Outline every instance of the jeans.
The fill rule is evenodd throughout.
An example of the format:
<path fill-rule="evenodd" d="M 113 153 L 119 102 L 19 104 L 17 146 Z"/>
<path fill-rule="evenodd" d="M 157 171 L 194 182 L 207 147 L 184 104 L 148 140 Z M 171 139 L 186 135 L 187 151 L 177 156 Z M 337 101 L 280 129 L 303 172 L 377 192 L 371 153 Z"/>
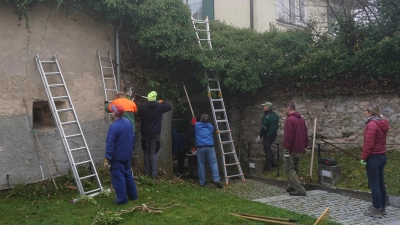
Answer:
<path fill-rule="evenodd" d="M 386 154 L 383 154 L 379 155 L 370 155 L 368 159 L 365 161 L 367 162 L 366 169 L 368 179 L 371 189 L 373 206 L 374 208 L 378 208 L 385 207 L 386 205 L 386 188 L 384 182 L 384 168 L 386 164 L 387 160 L 387 158 Z"/>
<path fill-rule="evenodd" d="M 113 185 L 115 191 L 118 204 L 123 204 L 127 203 L 128 199 L 134 200 L 138 199 L 137 188 L 133 177 L 131 171 L 131 163 L 130 165 L 131 159 L 125 160 L 110 160 L 110 165 L 111 165 L 110 169 L 112 185 Z"/>
<path fill-rule="evenodd" d="M 305 193 L 305 189 L 301 184 L 298 178 L 299 163 L 300 159 L 303 154 L 304 153 L 293 153 L 291 152 L 289 156 L 290 157 L 283 157 L 283 159 L 284 169 L 287 175 L 288 179 L 288 187 L 292 187 L 299 193 Z"/>
<path fill-rule="evenodd" d="M 142 137 L 142 148 L 144 152 L 144 170 L 145 174 L 150 176 L 154 179 L 157 177 L 158 173 L 158 153 L 160 149 L 160 135 L 154 135 L 152 136 Z"/>
<path fill-rule="evenodd" d="M 271 148 L 272 143 L 274 142 L 277 136 L 277 134 L 275 133 L 270 135 L 265 135 L 263 138 L 264 151 L 266 160 L 266 170 L 268 171 L 272 170 L 273 165 L 274 166 L 277 166 L 276 160 Z"/>
<path fill-rule="evenodd" d="M 217 161 L 214 147 L 198 147 L 197 150 L 198 173 L 199 177 L 199 181 L 200 185 L 204 185 L 205 183 L 205 160 L 207 159 L 212 173 L 213 181 L 216 182 L 220 182 L 220 178 L 219 174 Z"/>

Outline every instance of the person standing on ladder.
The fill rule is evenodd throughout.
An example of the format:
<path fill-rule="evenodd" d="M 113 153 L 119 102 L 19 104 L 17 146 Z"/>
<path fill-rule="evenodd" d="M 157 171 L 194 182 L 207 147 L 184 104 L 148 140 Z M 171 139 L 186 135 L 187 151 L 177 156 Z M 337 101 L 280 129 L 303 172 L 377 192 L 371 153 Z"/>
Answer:
<path fill-rule="evenodd" d="M 140 106 L 139 106 L 137 114 L 141 119 L 141 127 L 140 129 L 142 137 L 141 144 L 142 142 L 142 148 L 144 152 L 144 170 L 145 174 L 150 176 L 154 179 L 156 179 L 158 172 L 158 153 L 160 149 L 161 120 L 163 114 L 171 110 L 171 106 L 163 101 L 161 100 L 157 101 L 157 93 L 153 91 L 149 93 L 147 98 L 148 102 Z"/>
<path fill-rule="evenodd" d="M 197 153 L 198 171 L 199 178 L 199 182 L 200 186 L 204 186 L 206 184 L 205 177 L 205 162 L 206 158 L 207 158 L 212 174 L 213 179 L 213 183 L 219 188 L 224 188 L 220 183 L 220 178 L 218 169 L 218 165 L 215 152 L 214 143 L 212 134 L 214 130 L 214 128 L 208 121 L 209 118 L 207 114 L 201 114 L 200 122 L 196 122 L 195 127 L 195 132 Z"/>
<path fill-rule="evenodd" d="M 271 148 L 272 144 L 275 140 L 277 136 L 277 134 L 279 119 L 278 115 L 274 112 L 272 110 L 272 104 L 271 102 L 267 102 L 263 104 L 262 104 L 264 112 L 264 114 L 262 118 L 262 122 L 260 131 L 258 136 L 255 142 L 259 142 L 260 138 L 263 138 L 263 142 L 266 161 L 266 171 L 271 171 L 273 167 L 277 167 L 277 165 L 276 160 Z"/>
<path fill-rule="evenodd" d="M 123 107 L 120 105 L 114 105 L 111 107 L 113 116 L 116 120 L 110 126 L 107 134 L 105 155 L 104 160 L 105 167 L 110 166 L 111 179 L 116 195 L 117 199 L 115 203 L 119 205 L 128 203 L 128 198 L 131 200 L 137 200 L 138 198 L 137 188 L 131 172 L 131 157 L 133 153 L 135 137 L 130 121 L 123 117 L 124 111 Z"/>
<path fill-rule="evenodd" d="M 129 120 L 132 125 L 133 131 L 135 134 L 135 113 L 137 112 L 137 108 L 136 103 L 125 97 L 125 93 L 123 92 L 118 92 L 117 91 L 115 100 L 113 100 L 110 104 L 106 104 L 105 107 L 105 111 L 109 113 L 113 112 L 112 111 L 112 106 L 115 105 L 120 105 L 124 108 L 124 112 L 123 116 Z"/>

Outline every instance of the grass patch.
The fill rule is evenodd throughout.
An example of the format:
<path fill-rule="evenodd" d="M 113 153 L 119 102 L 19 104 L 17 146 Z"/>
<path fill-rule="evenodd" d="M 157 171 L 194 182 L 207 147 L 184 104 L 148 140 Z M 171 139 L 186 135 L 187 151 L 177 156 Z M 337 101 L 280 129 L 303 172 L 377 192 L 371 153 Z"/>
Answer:
<path fill-rule="evenodd" d="M 361 165 L 360 162 L 342 152 L 341 151 L 333 151 L 321 152 L 321 157 L 327 157 L 336 159 L 338 164 L 341 168 L 341 180 L 336 185 L 336 187 L 354 190 L 369 191 L 367 177 L 365 169 L 365 166 Z M 385 177 L 385 182 L 388 194 L 393 195 L 400 195 L 400 171 L 398 167 L 398 163 L 400 159 L 400 152 L 396 150 L 392 150 L 387 152 L 388 161 L 387 162 L 384 173 Z M 302 177 L 302 182 L 309 183 L 309 175 L 311 159 L 311 154 L 307 154 L 300 160 L 300 174 L 298 175 Z M 280 160 L 280 176 L 277 176 L 277 172 L 275 168 L 272 172 L 265 172 L 261 175 L 264 177 L 282 180 L 286 180 L 287 178 L 283 169 L 282 160 Z M 318 184 L 318 163 L 317 152 L 315 155 L 313 166 L 313 183 Z M 352 149 L 347 151 L 358 157 L 361 155 L 361 149 Z"/>
<path fill-rule="evenodd" d="M 18 185 L 10 190 L 0 191 L 0 224 L 92 224 L 96 219 L 98 224 L 262 224 L 258 222 L 246 220 L 228 214 L 237 212 L 295 219 L 300 219 L 299 224 L 313 224 L 317 219 L 294 213 L 283 209 L 277 208 L 260 203 L 238 198 L 227 193 L 225 189 L 216 189 L 214 185 L 209 184 L 205 187 L 198 186 L 196 181 L 173 179 L 164 179 L 154 182 L 143 176 L 136 176 L 139 193 L 139 200 L 130 202 L 126 205 L 118 206 L 110 203 L 115 199 L 114 193 L 103 194 L 90 198 L 86 197 L 75 203 L 69 201 L 77 197 L 77 190 L 72 190 L 65 188 L 70 185 L 69 180 L 64 177 L 56 179 L 58 184 L 61 188 L 57 192 L 49 182 L 45 190 L 42 183 L 30 185 Z M 125 213 L 123 212 L 142 204 L 162 209 L 167 208 L 160 214 L 152 214 L 139 209 Z M 102 174 L 105 188 L 110 187 L 109 179 L 105 171 L 100 169 L 98 173 Z M 327 222 L 328 225 L 337 224 L 332 222 Z M 174 205 L 173 207 L 165 208 Z"/>

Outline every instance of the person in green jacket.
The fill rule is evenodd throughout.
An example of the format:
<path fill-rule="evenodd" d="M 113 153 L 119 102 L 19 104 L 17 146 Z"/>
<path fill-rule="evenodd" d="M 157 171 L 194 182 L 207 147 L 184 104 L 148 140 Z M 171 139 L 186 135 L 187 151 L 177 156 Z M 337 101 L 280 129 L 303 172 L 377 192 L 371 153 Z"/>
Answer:
<path fill-rule="evenodd" d="M 271 102 L 267 102 L 263 104 L 262 104 L 264 112 L 264 114 L 262 118 L 262 124 L 257 138 L 256 141 L 257 142 L 262 138 L 263 138 L 263 142 L 266 161 L 266 169 L 267 171 L 271 171 L 273 167 L 277 166 L 276 160 L 271 148 L 272 144 L 275 140 L 277 136 L 277 133 L 279 121 L 279 117 L 276 113 L 272 111 L 272 104 Z"/>

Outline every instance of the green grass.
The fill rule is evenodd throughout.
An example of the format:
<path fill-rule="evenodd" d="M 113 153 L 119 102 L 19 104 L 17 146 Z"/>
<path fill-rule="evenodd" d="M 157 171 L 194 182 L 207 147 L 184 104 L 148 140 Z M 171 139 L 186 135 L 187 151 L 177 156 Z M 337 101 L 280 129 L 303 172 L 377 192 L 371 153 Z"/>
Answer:
<path fill-rule="evenodd" d="M 369 191 L 365 166 L 361 165 L 360 162 L 351 157 L 346 154 L 339 151 L 330 151 L 328 152 L 321 152 L 321 157 L 328 157 L 336 159 L 341 169 L 341 180 L 335 185 L 336 187 L 354 190 Z M 388 195 L 400 195 L 400 172 L 398 164 L 400 161 L 400 152 L 396 150 L 387 151 L 388 160 L 384 172 Z M 300 172 L 299 176 L 303 177 L 302 182 L 308 183 L 310 170 L 311 156 L 310 154 L 306 154 L 300 161 Z M 264 172 L 262 176 L 275 179 L 286 180 L 286 175 L 283 169 L 282 160 L 280 162 L 280 176 L 277 176 L 277 172 L 275 168 L 272 172 Z M 315 153 L 312 181 L 314 183 L 318 183 L 318 164 L 317 153 Z M 361 149 L 353 149 L 348 151 L 353 155 L 359 157 L 361 153 Z"/>
<path fill-rule="evenodd" d="M 216 189 L 211 183 L 205 187 L 199 187 L 195 181 L 188 181 L 173 179 L 164 179 L 155 183 L 139 175 L 137 179 L 139 194 L 139 201 L 130 201 L 127 205 L 117 206 L 110 203 L 115 199 L 114 194 L 102 194 L 91 198 L 87 198 L 71 204 L 70 200 L 77 197 L 77 191 L 65 189 L 71 182 L 70 178 L 60 178 L 56 181 L 61 188 L 58 192 L 52 188 L 52 184 L 48 182 L 47 189 L 43 191 L 43 185 L 40 183 L 32 185 L 18 185 L 7 191 L 0 191 L 0 225 L 11 224 L 92 224 L 96 217 L 102 222 L 97 224 L 113 224 L 109 220 L 118 217 L 122 218 L 118 224 L 261 224 L 263 223 L 246 220 L 228 214 L 237 212 L 295 219 L 300 219 L 300 224 L 313 224 L 317 219 L 301 215 L 282 209 L 277 208 L 260 203 L 238 198 L 226 193 L 224 189 Z M 176 206 L 164 209 L 161 214 L 152 214 L 138 209 L 131 212 L 121 214 L 121 210 L 129 209 L 142 204 L 159 208 L 164 208 L 176 204 Z M 109 187 L 109 180 L 104 172 L 100 171 L 105 181 L 104 186 Z M 328 225 L 337 223 L 327 222 Z"/>

